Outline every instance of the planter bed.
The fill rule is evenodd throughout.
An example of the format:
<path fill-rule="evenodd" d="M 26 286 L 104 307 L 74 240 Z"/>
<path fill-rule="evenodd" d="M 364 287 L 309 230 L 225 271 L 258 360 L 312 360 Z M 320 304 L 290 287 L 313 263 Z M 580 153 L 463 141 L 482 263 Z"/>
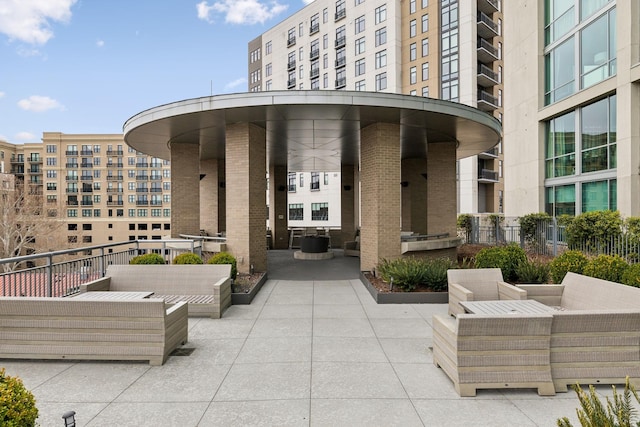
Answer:
<path fill-rule="evenodd" d="M 231 297 L 231 303 L 234 305 L 245 305 L 250 304 L 268 278 L 266 272 L 260 279 L 252 288 L 249 292 L 237 293 L 232 292 Z"/>
<path fill-rule="evenodd" d="M 362 271 L 359 276 L 361 281 L 370 293 L 375 301 L 379 304 L 393 304 L 412 303 L 416 304 L 420 303 L 433 304 L 444 304 L 448 303 L 448 292 L 379 292 L 377 288 L 370 283 Z"/>

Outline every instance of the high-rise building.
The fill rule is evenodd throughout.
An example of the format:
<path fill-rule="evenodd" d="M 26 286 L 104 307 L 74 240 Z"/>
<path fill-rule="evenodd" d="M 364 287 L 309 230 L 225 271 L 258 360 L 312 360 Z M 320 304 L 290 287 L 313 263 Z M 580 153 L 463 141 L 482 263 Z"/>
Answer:
<path fill-rule="evenodd" d="M 506 210 L 509 215 L 521 215 L 537 212 L 546 212 L 554 216 L 564 214 L 574 215 L 595 210 L 619 210 L 623 216 L 640 216 L 640 43 L 640 5 L 638 1 L 593 0 L 523 0 L 516 2 L 504 2 L 506 83 L 504 138 L 508 148 L 505 152 L 506 196 Z"/>
<path fill-rule="evenodd" d="M 62 222 L 58 236 L 48 236 L 50 246 L 78 244 L 82 246 L 139 239 L 159 239 L 170 234 L 171 212 L 171 179 L 169 162 L 139 153 L 125 145 L 122 134 L 67 134 L 55 132 L 44 132 L 42 143 L 16 144 L 0 141 L 0 172 L 10 173 L 32 195 L 41 196 L 43 206 L 42 215 L 51 220 Z M 46 236 L 35 236 L 41 239 Z"/>
<path fill-rule="evenodd" d="M 502 120 L 502 16 L 500 0 L 316 0 L 248 43 L 248 71 L 249 91 L 289 90 L 345 90 L 386 92 L 451 100 L 479 108 Z M 487 212 L 503 212 L 502 149 L 501 145 L 480 155 L 460 160 L 458 166 L 458 211 L 466 213 Z"/>

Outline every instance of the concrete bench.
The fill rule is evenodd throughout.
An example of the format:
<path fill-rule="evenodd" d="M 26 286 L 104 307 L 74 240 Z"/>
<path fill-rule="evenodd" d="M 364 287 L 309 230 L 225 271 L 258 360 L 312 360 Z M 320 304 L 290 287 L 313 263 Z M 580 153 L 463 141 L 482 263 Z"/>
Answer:
<path fill-rule="evenodd" d="M 81 292 L 100 291 L 150 291 L 154 293 L 150 298 L 155 299 L 161 298 L 168 304 L 183 302 L 188 303 L 189 317 L 205 317 L 220 318 L 227 307 L 231 306 L 231 291 L 230 276 L 231 266 L 227 264 L 205 264 L 203 265 L 109 265 L 103 278 L 81 285 Z"/>
<path fill-rule="evenodd" d="M 151 365 L 162 365 L 172 351 L 188 341 L 187 303 L 178 303 L 168 308 L 163 301 L 156 299 L 141 299 L 125 301 L 97 301 L 68 298 L 22 297 L 0 297 L 0 358 L 18 359 L 119 360 L 148 360 Z"/>

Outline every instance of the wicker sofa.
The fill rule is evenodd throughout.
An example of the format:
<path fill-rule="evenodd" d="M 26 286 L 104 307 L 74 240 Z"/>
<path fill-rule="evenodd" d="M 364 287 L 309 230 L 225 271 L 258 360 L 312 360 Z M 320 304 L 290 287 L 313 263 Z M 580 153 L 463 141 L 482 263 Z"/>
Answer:
<path fill-rule="evenodd" d="M 143 299 L 124 301 L 95 301 L 70 298 L 22 297 L 0 297 L 0 358 L 18 359 L 119 360 L 148 360 L 151 365 L 162 365 L 172 351 L 188 341 L 187 303 L 179 303 L 167 308 L 161 299 Z"/>
<path fill-rule="evenodd" d="M 475 396 L 477 389 L 512 388 L 536 388 L 540 395 L 555 395 L 549 361 L 552 314 L 532 315 L 520 314 L 492 315 L 460 314 L 455 318 L 449 316 L 433 315 L 433 362 L 445 372 L 453 382 L 456 390 L 460 396 Z"/>
<path fill-rule="evenodd" d="M 521 289 L 526 290 L 528 298 L 537 300 L 545 304 L 556 307 L 558 311 L 553 313 L 553 322 L 551 332 L 551 371 L 556 391 L 567 391 L 567 386 L 577 383 L 584 384 L 624 384 L 627 375 L 633 385 L 640 386 L 640 289 L 608 281 L 569 272 L 559 285 L 518 285 Z"/>
<path fill-rule="evenodd" d="M 227 307 L 231 306 L 230 264 L 205 264 L 203 265 L 109 265 L 103 278 L 81 285 L 80 292 L 101 291 L 150 291 L 154 293 L 150 299 L 162 298 L 167 304 L 173 304 L 184 301 L 188 303 L 188 313 L 190 317 L 205 317 L 220 318 Z"/>
<path fill-rule="evenodd" d="M 465 312 L 464 308 L 459 304 L 462 301 L 502 300 L 507 299 L 522 300 L 527 298 L 527 292 L 503 281 L 502 273 L 500 268 L 481 268 L 479 269 L 452 269 L 447 271 L 449 304 L 449 314 L 454 316 Z"/>

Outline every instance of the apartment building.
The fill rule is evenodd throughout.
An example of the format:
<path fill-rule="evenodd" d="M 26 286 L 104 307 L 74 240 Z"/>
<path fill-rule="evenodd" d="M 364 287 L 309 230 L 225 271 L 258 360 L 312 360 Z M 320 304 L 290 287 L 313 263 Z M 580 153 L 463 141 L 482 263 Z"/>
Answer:
<path fill-rule="evenodd" d="M 42 197 L 43 215 L 52 220 L 60 221 L 59 236 L 35 236 L 41 245 L 62 246 L 100 244 L 138 239 L 159 239 L 170 234 L 171 204 L 171 179 L 169 162 L 142 154 L 125 145 L 122 134 L 67 134 L 56 132 L 44 132 L 41 143 L 32 143 L 21 145 L 0 141 L 0 172 L 9 173 L 25 184 L 25 188 L 31 193 Z"/>
<path fill-rule="evenodd" d="M 506 185 L 506 210 L 509 215 L 522 215 L 534 212 L 546 212 L 554 216 L 564 214 L 574 215 L 594 210 L 617 209 L 625 216 L 640 215 L 640 70 L 640 5 L 638 1 L 593 0 L 548 0 L 544 2 L 524 0 L 505 6 L 505 41 L 506 83 L 504 135 L 509 144 L 505 159 L 505 172 L 509 178 Z"/>
<path fill-rule="evenodd" d="M 248 91 L 291 90 L 347 90 L 396 93 L 455 101 L 476 107 L 502 119 L 502 14 L 500 0 L 316 0 L 248 43 Z M 458 191 L 458 212 L 503 212 L 502 145 L 482 154 L 459 160 L 457 173 Z"/>
<path fill-rule="evenodd" d="M 287 178 L 288 227 L 297 227 L 341 228 L 340 189 L 341 180 L 339 172 L 289 172 Z"/>

